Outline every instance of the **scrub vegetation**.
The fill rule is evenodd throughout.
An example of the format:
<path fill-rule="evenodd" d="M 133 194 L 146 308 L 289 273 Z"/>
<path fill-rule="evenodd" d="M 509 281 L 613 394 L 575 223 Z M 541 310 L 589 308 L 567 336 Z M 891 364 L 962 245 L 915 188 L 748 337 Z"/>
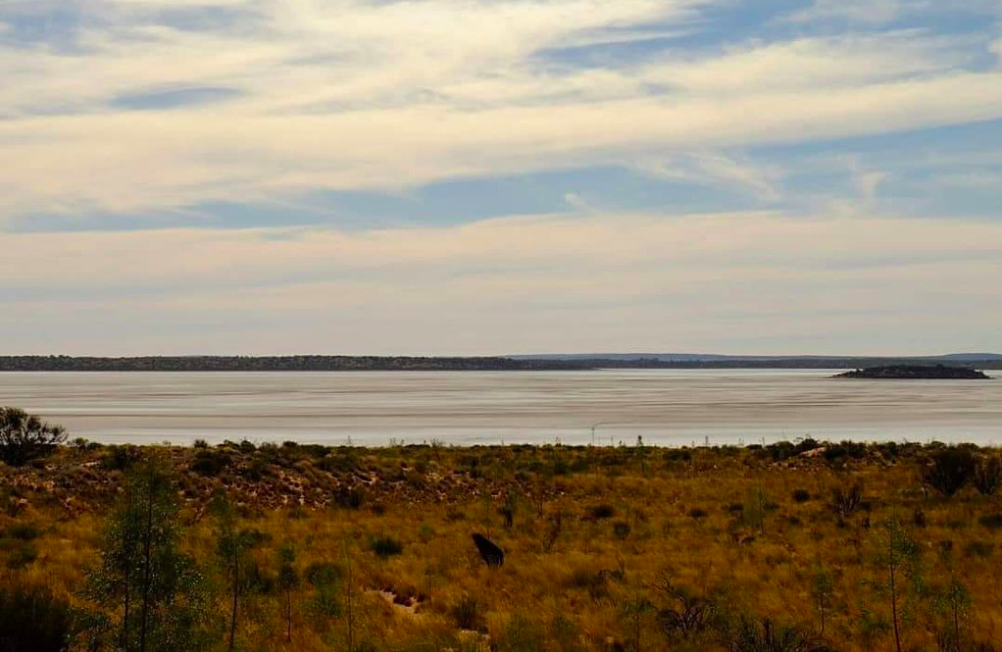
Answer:
<path fill-rule="evenodd" d="M 178 447 L 103 446 L 79 441 L 41 450 L 32 460 L 0 468 L 0 650 L 169 652 L 194 651 L 586 651 L 854 652 L 889 651 L 990 652 L 1002 637 L 1002 594 L 998 573 L 1002 510 L 997 498 L 1002 472 L 996 450 L 968 446 L 826 443 L 805 440 L 768 446 L 694 448 L 523 446 L 458 448 L 433 444 L 372 449 L 240 443 Z M 503 560 L 473 542 L 475 534 L 501 548 Z"/>

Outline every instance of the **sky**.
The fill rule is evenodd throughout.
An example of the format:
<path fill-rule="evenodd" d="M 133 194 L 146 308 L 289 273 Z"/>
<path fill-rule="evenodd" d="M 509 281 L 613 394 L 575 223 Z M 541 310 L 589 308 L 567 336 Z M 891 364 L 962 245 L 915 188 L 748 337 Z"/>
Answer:
<path fill-rule="evenodd" d="M 1002 350 L 1002 0 L 0 0 L 0 354 L 139 355 L 232 354 L 500 354 L 562 352 L 700 352 L 760 354 L 925 354 Z"/>

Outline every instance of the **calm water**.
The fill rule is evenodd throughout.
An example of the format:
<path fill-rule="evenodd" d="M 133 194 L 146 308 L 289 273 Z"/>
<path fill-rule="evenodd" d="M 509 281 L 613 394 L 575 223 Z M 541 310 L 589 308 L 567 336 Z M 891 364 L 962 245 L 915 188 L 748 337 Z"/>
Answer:
<path fill-rule="evenodd" d="M 669 444 L 762 442 L 806 436 L 879 440 L 1002 442 L 1002 381 L 851 381 L 830 379 L 832 372 L 813 370 L 617 370 L 590 372 L 163 373 L 0 373 L 0 405 L 16 405 L 66 426 L 73 436 L 108 442 L 232 440 L 386 444 L 394 440 L 413 443 L 435 440 L 456 444 L 533 442 L 596 443 L 632 443 L 641 435 L 646 443 Z"/>

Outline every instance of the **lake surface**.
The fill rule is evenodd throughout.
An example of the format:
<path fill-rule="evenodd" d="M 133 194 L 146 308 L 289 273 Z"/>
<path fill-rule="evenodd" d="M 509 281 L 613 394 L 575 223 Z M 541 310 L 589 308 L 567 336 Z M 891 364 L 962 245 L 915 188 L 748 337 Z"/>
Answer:
<path fill-rule="evenodd" d="M 380 445 L 437 441 L 456 444 L 533 443 L 635 443 L 639 435 L 647 444 L 757 443 L 802 437 L 871 440 L 1002 442 L 1002 381 L 880 381 L 831 379 L 835 371 L 803 370 L 610 370 L 583 372 L 140 373 L 0 373 L 0 405 L 19 406 L 69 428 L 70 435 L 105 442 L 174 442 L 238 440 Z"/>

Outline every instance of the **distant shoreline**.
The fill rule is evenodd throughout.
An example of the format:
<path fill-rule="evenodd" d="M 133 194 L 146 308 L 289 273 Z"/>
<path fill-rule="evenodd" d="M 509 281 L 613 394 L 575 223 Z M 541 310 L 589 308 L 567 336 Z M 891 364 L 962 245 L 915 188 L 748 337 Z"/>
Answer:
<path fill-rule="evenodd" d="M 564 356 L 424 357 L 396 356 L 336 356 L 302 355 L 298 356 L 144 356 L 140 357 L 42 356 L 0 356 L 0 372 L 277 372 L 420 371 L 591 371 L 605 369 L 854 369 L 866 367 L 900 365 L 945 366 L 969 369 L 1002 369 L 1002 357 L 993 356 L 983 359 L 949 356 L 884 358 L 880 357 L 794 356 L 789 357 L 713 356 L 691 356 L 673 360 L 662 356 L 622 356 L 598 357 Z"/>

